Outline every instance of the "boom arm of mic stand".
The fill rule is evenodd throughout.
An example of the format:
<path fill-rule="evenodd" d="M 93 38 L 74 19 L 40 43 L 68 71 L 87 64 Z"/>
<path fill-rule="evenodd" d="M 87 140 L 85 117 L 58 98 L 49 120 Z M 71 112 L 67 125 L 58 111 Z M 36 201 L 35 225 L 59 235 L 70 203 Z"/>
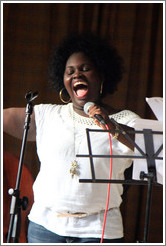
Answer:
<path fill-rule="evenodd" d="M 33 106 L 32 102 L 37 96 L 37 92 L 33 94 L 30 92 L 28 92 L 25 97 L 26 98 L 28 102 L 26 108 L 26 112 L 25 110 L 26 115 L 25 119 L 23 137 L 20 155 L 19 164 L 18 169 L 16 182 L 15 189 L 10 189 L 8 194 L 12 195 L 10 211 L 10 221 L 9 226 L 7 239 L 7 243 L 11 243 L 11 238 L 13 238 L 13 242 L 16 243 L 19 241 L 20 227 L 21 229 L 20 223 L 21 225 L 21 208 L 24 202 L 20 197 L 20 189 L 19 191 L 21 178 L 22 173 L 23 163 L 26 145 L 27 141 L 28 131 L 30 127 L 31 116 L 33 111 Z M 27 200 L 26 196 L 25 198 L 24 196 L 25 200 Z"/>

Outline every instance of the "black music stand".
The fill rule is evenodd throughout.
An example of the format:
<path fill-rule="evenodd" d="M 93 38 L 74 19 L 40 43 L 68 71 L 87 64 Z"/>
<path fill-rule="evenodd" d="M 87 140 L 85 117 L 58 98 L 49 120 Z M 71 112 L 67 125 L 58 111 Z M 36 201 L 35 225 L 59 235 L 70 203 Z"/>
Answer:
<path fill-rule="evenodd" d="M 33 111 L 33 106 L 32 101 L 38 96 L 38 92 L 32 93 L 33 92 L 28 92 L 25 96 L 28 102 L 26 107 L 25 114 L 26 114 L 24 128 L 22 143 L 20 155 L 19 164 L 18 169 L 16 182 L 15 189 L 9 189 L 9 195 L 11 195 L 12 196 L 10 210 L 10 220 L 7 238 L 7 243 L 11 243 L 11 238 L 13 239 L 13 243 L 18 243 L 21 229 L 21 209 L 26 210 L 26 209 L 28 205 L 28 198 L 26 197 L 20 198 L 20 185 L 22 172 L 24 156 L 28 133 L 28 131 L 30 127 L 31 115 Z"/>
<path fill-rule="evenodd" d="M 161 135 L 164 133 L 160 131 L 154 131 L 150 129 L 144 129 L 141 131 L 136 130 L 132 130 L 126 131 L 124 136 L 125 136 L 139 152 L 142 156 L 137 156 L 131 155 L 133 156 L 125 155 L 94 155 L 92 154 L 92 150 L 90 138 L 90 132 L 110 132 L 110 133 L 114 132 L 114 133 L 118 132 L 122 134 L 125 132 L 119 124 L 119 130 L 113 130 L 91 129 L 86 129 L 88 149 L 90 154 L 86 155 L 81 154 L 75 156 L 80 157 L 89 158 L 90 162 L 91 172 L 92 178 L 90 179 L 79 179 L 79 182 L 84 183 L 115 183 L 131 185 L 148 185 L 147 195 L 146 208 L 145 217 L 144 232 L 143 241 L 139 241 L 142 243 L 147 243 L 148 236 L 149 222 L 150 211 L 151 201 L 152 189 L 152 185 L 161 185 L 157 183 L 156 173 L 156 169 L 155 160 L 163 160 L 163 158 L 158 156 L 159 155 L 163 148 L 163 144 L 161 144 L 161 145 L 156 152 L 154 151 L 153 136 L 155 134 Z M 100 179 L 96 179 L 95 174 L 95 170 L 93 162 L 93 158 L 119 158 L 146 159 L 147 161 L 147 168 L 148 172 L 146 174 L 144 171 L 140 172 L 140 179 L 142 180 L 126 180 Z M 130 138 L 129 133 L 142 134 L 144 135 L 145 148 L 145 152 Z M 147 181 L 143 180 L 147 178 Z M 113 118 L 111 121 L 114 122 Z"/>

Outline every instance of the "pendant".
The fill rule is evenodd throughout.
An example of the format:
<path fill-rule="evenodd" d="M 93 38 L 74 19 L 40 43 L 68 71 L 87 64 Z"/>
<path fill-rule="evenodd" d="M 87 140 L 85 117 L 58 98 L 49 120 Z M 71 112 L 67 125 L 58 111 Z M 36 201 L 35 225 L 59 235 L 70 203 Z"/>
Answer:
<path fill-rule="evenodd" d="M 74 160 L 71 164 L 70 172 L 72 179 L 74 176 L 75 175 L 79 175 L 78 168 L 79 170 L 79 167 L 76 160 Z"/>

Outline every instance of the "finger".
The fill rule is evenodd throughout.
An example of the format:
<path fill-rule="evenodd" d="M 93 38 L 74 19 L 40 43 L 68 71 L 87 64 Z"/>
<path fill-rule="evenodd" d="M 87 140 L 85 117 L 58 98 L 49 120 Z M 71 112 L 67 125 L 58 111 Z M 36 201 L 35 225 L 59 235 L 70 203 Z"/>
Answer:
<path fill-rule="evenodd" d="M 96 119 L 94 119 L 95 124 L 99 126 L 101 128 L 105 130 L 107 128 Z"/>
<path fill-rule="evenodd" d="M 100 114 L 103 115 L 103 113 L 101 109 L 102 108 L 100 108 L 97 106 L 92 106 L 91 108 L 90 106 L 89 112 L 89 116 L 92 117 L 96 114 Z"/>

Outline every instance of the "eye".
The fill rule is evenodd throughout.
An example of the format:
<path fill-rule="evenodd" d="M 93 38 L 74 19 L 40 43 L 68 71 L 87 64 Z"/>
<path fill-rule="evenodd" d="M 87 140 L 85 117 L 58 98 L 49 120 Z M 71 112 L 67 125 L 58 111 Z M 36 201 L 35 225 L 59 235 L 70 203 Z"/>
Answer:
<path fill-rule="evenodd" d="M 83 69 L 81 70 L 85 72 L 90 70 L 90 66 L 89 65 L 85 65 L 81 68 Z"/>
<path fill-rule="evenodd" d="M 74 69 L 72 68 L 67 68 L 65 73 L 68 75 L 72 75 L 74 73 Z"/>

